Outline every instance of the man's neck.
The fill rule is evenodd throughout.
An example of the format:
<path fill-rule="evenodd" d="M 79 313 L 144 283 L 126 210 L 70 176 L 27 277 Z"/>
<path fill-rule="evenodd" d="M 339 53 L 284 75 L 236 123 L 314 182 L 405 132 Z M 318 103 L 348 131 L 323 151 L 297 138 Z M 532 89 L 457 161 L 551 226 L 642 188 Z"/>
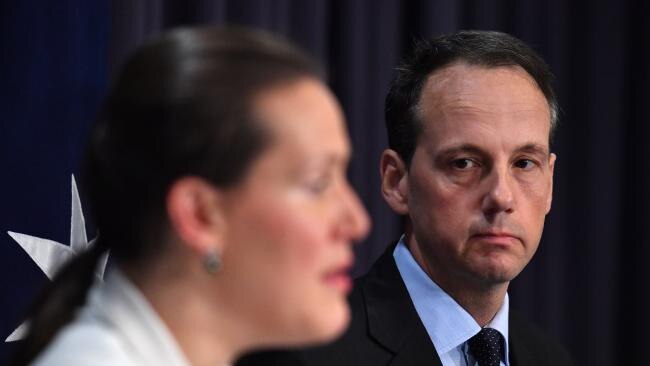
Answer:
<path fill-rule="evenodd" d="M 479 291 L 469 290 L 466 288 L 457 289 L 446 286 L 433 279 L 442 289 L 446 292 L 462 307 L 472 316 L 481 327 L 485 326 L 492 320 L 503 304 L 507 288 L 507 284 L 494 289 Z"/>
<path fill-rule="evenodd" d="M 463 278 L 463 276 L 449 271 L 444 271 L 443 266 L 437 265 L 423 255 L 418 245 L 407 241 L 407 247 L 422 270 L 443 290 L 471 315 L 481 327 L 487 325 L 493 318 L 501 307 L 505 297 L 509 282 L 489 283 L 478 281 L 471 278 Z"/>

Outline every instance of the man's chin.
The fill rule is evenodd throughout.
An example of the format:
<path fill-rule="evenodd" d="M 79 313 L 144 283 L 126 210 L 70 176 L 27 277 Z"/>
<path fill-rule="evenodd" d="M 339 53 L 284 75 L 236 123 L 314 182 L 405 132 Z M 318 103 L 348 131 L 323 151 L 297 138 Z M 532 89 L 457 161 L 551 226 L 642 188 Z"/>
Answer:
<path fill-rule="evenodd" d="M 510 273 L 498 272 L 487 272 L 480 275 L 480 281 L 486 285 L 491 286 L 495 286 L 506 285 L 516 277 L 516 275 L 511 275 Z"/>
<path fill-rule="evenodd" d="M 514 264 L 507 261 L 490 261 L 486 263 L 481 263 L 473 268 L 472 267 L 472 272 L 476 278 L 478 280 L 486 285 L 490 285 L 494 286 L 506 284 L 506 285 L 515 278 L 520 273 L 524 266 Z"/>

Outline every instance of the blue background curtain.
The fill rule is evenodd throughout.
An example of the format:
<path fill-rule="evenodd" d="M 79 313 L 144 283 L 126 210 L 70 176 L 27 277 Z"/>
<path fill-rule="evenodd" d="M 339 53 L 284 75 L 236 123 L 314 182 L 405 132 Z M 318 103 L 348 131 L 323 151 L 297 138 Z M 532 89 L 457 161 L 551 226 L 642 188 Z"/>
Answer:
<path fill-rule="evenodd" d="M 87 131 L 111 79 L 129 53 L 146 39 L 172 27 L 207 24 L 239 24 L 264 29 L 285 36 L 304 48 L 328 67 L 331 86 L 344 106 L 355 151 L 349 175 L 375 221 L 370 237 L 357 247 L 356 274 L 361 274 L 400 232 L 400 223 L 379 196 L 378 157 L 386 145 L 382 104 L 395 66 L 414 38 L 464 29 L 489 29 L 510 32 L 530 44 L 543 55 L 556 75 L 562 115 L 554 147 L 557 156 L 554 203 L 538 253 L 526 270 L 513 282 L 510 290 L 513 307 L 565 342 L 581 365 L 646 364 L 645 350 L 650 340 L 650 245 L 650 133 L 650 2 L 641 0 L 598 2 L 513 0 L 474 1 L 322 0 L 238 0 L 226 1 L 102 0 L 34 1 L 3 1 L 0 7 L 0 153 L 0 336 L 3 340 L 22 321 L 23 311 L 48 279 L 7 234 L 8 230 L 68 243 L 70 226 L 70 174 L 77 173 Z M 0 345 L 0 361 L 12 346 Z"/>
<path fill-rule="evenodd" d="M 0 365 L 12 346 L 1 342 L 23 321 L 24 313 L 47 279 L 25 252 L 5 232 L 12 231 L 49 239 L 62 243 L 70 243 L 71 175 L 77 172 L 90 124 L 107 89 L 108 77 L 108 45 L 110 21 L 110 10 L 107 1 L 20 1 L 0 1 L 0 169 L 1 173 L 0 186 Z"/>

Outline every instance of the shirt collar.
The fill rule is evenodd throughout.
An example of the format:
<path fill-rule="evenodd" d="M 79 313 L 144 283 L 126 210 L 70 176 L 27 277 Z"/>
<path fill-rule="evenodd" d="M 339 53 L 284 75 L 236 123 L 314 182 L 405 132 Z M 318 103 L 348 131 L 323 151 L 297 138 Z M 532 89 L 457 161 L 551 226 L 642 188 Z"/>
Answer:
<path fill-rule="evenodd" d="M 82 316 L 96 318 L 111 326 L 116 331 L 122 334 L 124 344 L 131 354 L 143 364 L 151 364 L 171 366 L 180 366 L 189 365 L 188 361 L 171 333 L 144 296 L 116 266 L 110 270 L 104 283 L 95 287 L 90 295 L 88 307 Z"/>
<path fill-rule="evenodd" d="M 462 345 L 482 329 L 474 318 L 432 280 L 417 263 L 408 249 L 402 236 L 393 253 L 396 264 L 417 312 L 439 355 L 440 356 Z M 507 293 L 502 305 L 492 320 L 487 326 L 495 329 L 501 333 L 505 341 L 506 366 L 508 362 L 508 325 L 509 299 Z"/>

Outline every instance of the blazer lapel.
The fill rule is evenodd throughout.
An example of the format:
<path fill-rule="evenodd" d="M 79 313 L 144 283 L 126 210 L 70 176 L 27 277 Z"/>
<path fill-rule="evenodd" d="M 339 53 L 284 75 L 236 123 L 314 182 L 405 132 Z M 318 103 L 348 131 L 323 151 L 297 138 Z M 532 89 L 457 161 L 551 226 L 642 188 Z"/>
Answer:
<path fill-rule="evenodd" d="M 393 366 L 434 365 L 441 365 L 438 355 L 414 307 L 394 261 L 393 252 L 395 245 L 391 245 L 386 252 L 382 255 L 368 275 L 362 287 L 362 291 L 366 306 L 370 336 L 396 355 L 389 364 Z"/>

